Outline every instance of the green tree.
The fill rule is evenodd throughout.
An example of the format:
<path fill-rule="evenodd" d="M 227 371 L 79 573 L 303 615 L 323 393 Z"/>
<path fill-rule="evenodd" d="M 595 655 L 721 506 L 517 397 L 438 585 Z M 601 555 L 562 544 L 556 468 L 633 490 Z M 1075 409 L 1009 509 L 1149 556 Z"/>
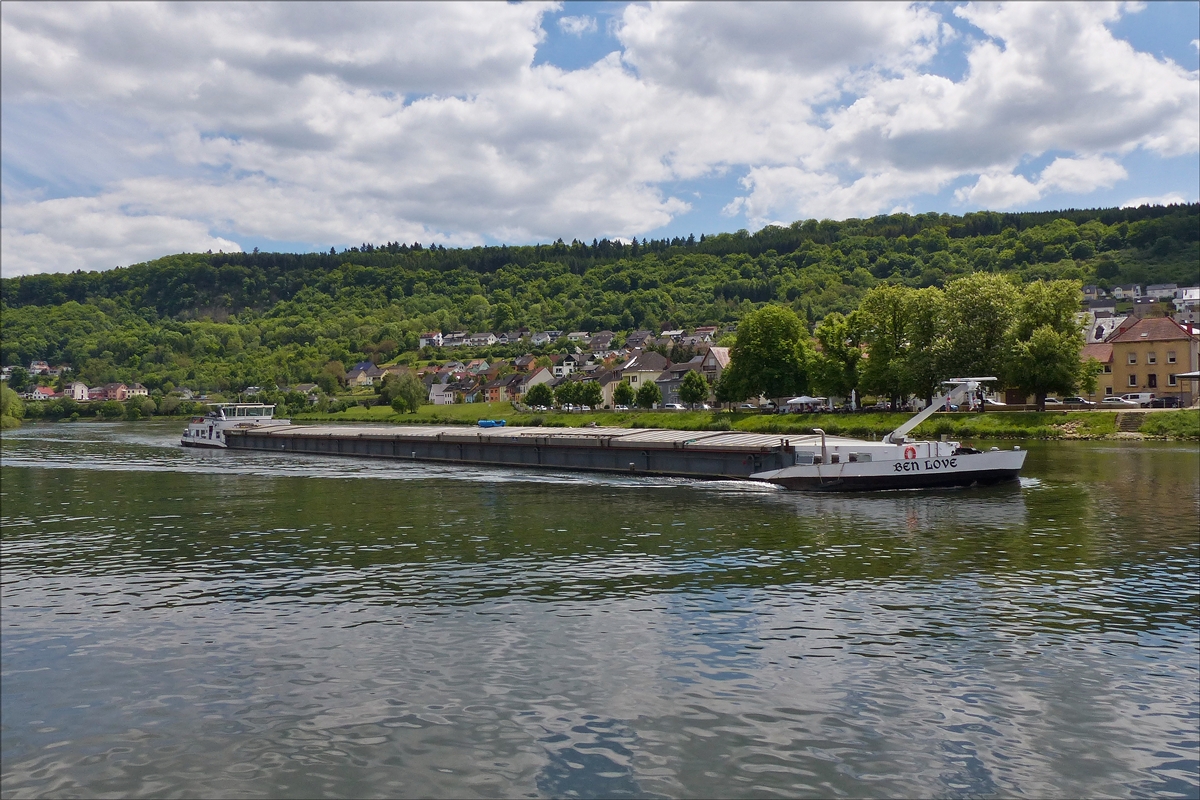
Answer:
<path fill-rule="evenodd" d="M 1082 326 L 1075 318 L 1083 296 L 1078 281 L 1060 280 L 1047 282 L 1039 280 L 1026 286 L 1019 299 L 1013 328 L 1011 352 L 1004 375 L 1008 384 L 1036 397 L 1039 410 L 1045 410 L 1045 396 L 1052 392 L 1067 394 L 1075 393 L 1081 382 L 1088 382 L 1090 365 L 1081 362 L 1080 355 L 1084 342 Z"/>
<path fill-rule="evenodd" d="M 24 416 L 24 405 L 15 391 L 6 385 L 0 384 L 0 428 L 7 429 L 18 427 L 20 419 Z"/>
<path fill-rule="evenodd" d="M 1028 339 L 1014 342 L 1007 367 L 1006 382 L 1027 394 L 1036 395 L 1039 410 L 1045 411 L 1045 398 L 1048 393 L 1055 392 L 1066 394 L 1074 393 L 1079 384 L 1084 365 L 1080 364 L 1079 354 L 1081 346 L 1076 336 L 1058 332 L 1048 325 L 1043 325 L 1033 331 Z"/>
<path fill-rule="evenodd" d="M 579 383 L 571 380 L 565 380 L 556 387 L 554 393 L 556 402 L 561 406 L 572 405 L 578 404 Z"/>
<path fill-rule="evenodd" d="M 1011 348 L 1012 325 L 1020 293 L 1009 279 L 999 274 L 975 273 L 966 277 L 949 282 L 945 289 L 944 371 L 947 377 L 1001 376 Z"/>
<path fill-rule="evenodd" d="M 906 345 L 907 349 L 903 364 L 904 380 L 907 390 L 923 398 L 927 404 L 931 402 L 942 381 L 949 376 L 945 374 L 946 365 L 945 348 L 945 304 L 944 293 L 936 287 L 929 287 L 913 292 L 909 297 L 909 306 L 907 316 Z"/>
<path fill-rule="evenodd" d="M 628 379 L 622 379 L 613 390 L 614 405 L 627 406 L 633 405 L 635 396 Z"/>
<path fill-rule="evenodd" d="M 554 400 L 553 390 L 545 383 L 540 383 L 529 388 L 525 395 L 524 399 L 525 405 L 534 406 L 548 407 L 553 404 Z"/>
<path fill-rule="evenodd" d="M 854 313 L 847 317 L 836 311 L 825 317 L 816 327 L 814 335 L 821 347 L 813 362 L 813 385 L 816 390 L 827 396 L 848 398 L 859 385 L 859 366 L 862 358 L 861 339 L 861 315 Z"/>
<path fill-rule="evenodd" d="M 599 383 L 595 381 L 586 381 L 581 383 L 578 395 L 579 402 L 583 405 L 589 406 L 593 409 L 599 409 L 603 402 L 603 390 Z"/>
<path fill-rule="evenodd" d="M 748 395 L 744 392 L 742 387 L 736 379 L 732 380 L 728 379 L 730 371 L 726 370 L 718 379 L 714 387 L 714 394 L 715 398 L 718 403 L 727 404 L 738 402 L 746 399 Z"/>
<path fill-rule="evenodd" d="M 338 380 L 334 375 L 326 371 L 322 371 L 316 378 L 316 383 L 323 393 L 328 394 L 334 394 L 340 388 Z"/>
<path fill-rule="evenodd" d="M 427 394 L 424 383 L 411 372 L 406 372 L 399 376 L 394 378 L 389 387 L 390 391 L 390 405 L 396 413 L 416 413 L 420 406 L 426 400 Z"/>
<path fill-rule="evenodd" d="M 743 396 L 763 396 L 778 398 L 806 392 L 809 387 L 808 363 L 809 353 L 806 328 L 792 310 L 778 306 L 765 306 L 745 316 L 738 327 L 737 338 L 730 352 L 731 362 L 722 379 L 731 381 L 737 388 L 730 387 L 730 393 Z"/>
<path fill-rule="evenodd" d="M 635 398 L 636 405 L 641 408 L 646 409 L 652 408 L 657 404 L 661 403 L 662 399 L 661 391 L 656 382 L 649 380 L 640 386 L 636 393 Z"/>
<path fill-rule="evenodd" d="M 30 385 L 30 377 L 28 371 L 21 367 L 17 366 L 12 369 L 8 381 L 7 381 L 9 388 L 18 393 L 26 391 Z"/>
<path fill-rule="evenodd" d="M 910 385 L 905 365 L 908 354 L 908 338 L 914 289 L 893 284 L 882 284 L 871 289 L 864 297 L 859 309 L 862 321 L 863 335 L 868 351 L 868 358 L 861 375 L 861 380 L 864 391 L 888 398 L 894 406 L 910 391 Z"/>
<path fill-rule="evenodd" d="M 679 396 L 682 401 L 694 407 L 697 403 L 702 403 L 708 399 L 710 388 L 708 383 L 704 376 L 697 370 L 689 370 L 684 376 L 679 389 Z"/>

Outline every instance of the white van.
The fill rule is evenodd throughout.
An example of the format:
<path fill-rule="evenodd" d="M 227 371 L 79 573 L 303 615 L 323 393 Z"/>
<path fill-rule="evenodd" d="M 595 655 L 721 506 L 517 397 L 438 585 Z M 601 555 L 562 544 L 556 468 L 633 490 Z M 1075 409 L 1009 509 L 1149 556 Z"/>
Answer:
<path fill-rule="evenodd" d="M 1154 393 L 1141 392 L 1139 393 L 1129 393 L 1122 395 L 1122 399 L 1137 404 L 1142 407 L 1148 407 L 1150 403 L 1155 397 Z"/>

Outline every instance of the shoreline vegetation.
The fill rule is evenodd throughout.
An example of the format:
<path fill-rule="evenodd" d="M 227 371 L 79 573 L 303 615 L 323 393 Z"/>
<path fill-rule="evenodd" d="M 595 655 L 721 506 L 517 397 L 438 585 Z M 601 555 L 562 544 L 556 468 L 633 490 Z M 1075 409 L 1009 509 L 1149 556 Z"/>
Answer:
<path fill-rule="evenodd" d="M 643 411 L 547 412 L 518 411 L 508 402 L 421 407 L 417 413 L 400 414 L 385 406 L 355 407 L 336 413 L 310 413 L 291 415 L 296 423 L 338 422 L 386 424 L 475 425 L 479 419 L 502 419 L 514 426 L 580 427 L 593 423 L 602 427 L 661 428 L 688 430 L 731 430 L 760 433 L 805 434 L 819 427 L 828 434 L 861 438 L 880 437 L 890 432 L 913 415 L 903 412 L 780 415 L 715 411 Z M 1141 438 L 1200 441 L 1200 409 L 1151 411 L 1078 411 L 955 413 L 937 413 L 910 434 L 916 438 L 946 436 L 952 439 L 1118 439 Z M 1118 416 L 1140 417 L 1137 428 L 1118 430 Z"/>

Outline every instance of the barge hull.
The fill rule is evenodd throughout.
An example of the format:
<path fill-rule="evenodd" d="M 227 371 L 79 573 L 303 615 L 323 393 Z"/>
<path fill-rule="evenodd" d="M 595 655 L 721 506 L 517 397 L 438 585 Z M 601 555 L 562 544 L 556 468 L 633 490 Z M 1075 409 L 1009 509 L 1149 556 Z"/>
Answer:
<path fill-rule="evenodd" d="M 691 432 L 691 440 L 659 442 L 613 441 L 619 437 L 512 436 L 465 433 L 459 430 L 449 435 L 398 433 L 335 433 L 316 428 L 297 426 L 270 430 L 228 431 L 226 437 L 227 449 L 283 452 L 320 455 L 341 455 L 413 461 L 507 467 L 538 468 L 707 479 L 748 479 L 753 473 L 780 469 L 791 462 L 779 438 L 774 438 L 774 447 L 694 447 L 694 440 L 706 438 L 706 432 Z"/>

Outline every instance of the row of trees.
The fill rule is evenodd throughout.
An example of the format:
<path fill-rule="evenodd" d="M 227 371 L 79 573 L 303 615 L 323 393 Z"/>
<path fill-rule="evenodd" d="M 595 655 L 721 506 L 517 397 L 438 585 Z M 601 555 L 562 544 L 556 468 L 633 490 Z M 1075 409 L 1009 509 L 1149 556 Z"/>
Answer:
<path fill-rule="evenodd" d="M 183 254 L 104 273 L 47 274 L 0 280 L 0 359 L 11 366 L 37 359 L 71 366 L 86 384 L 137 381 L 152 389 L 173 385 L 213 392 L 318 381 L 326 363 L 415 357 L 419 334 L 427 330 L 509 330 L 524 325 L 535 330 L 614 330 L 681 328 L 738 321 L 763 305 L 787 306 L 809 331 L 831 314 L 850 315 L 874 286 L 939 287 L 973 273 L 1005 274 L 1018 282 L 1074 278 L 1084 282 L 1193 282 L 1200 250 L 1200 204 L 1170 208 L 1081 211 L 1026 215 L 899 215 L 839 222 L 806 222 L 749 233 L 720 234 L 692 244 L 662 243 L 653 247 L 560 245 L 522 248 L 423 249 L 369 248 L 337 254 Z"/>
<path fill-rule="evenodd" d="M 930 401 L 946 378 L 995 375 L 1002 384 L 1035 396 L 1041 408 L 1048 393 L 1094 392 L 1099 363 L 1080 361 L 1084 337 L 1076 316 L 1082 295 L 1077 280 L 1035 281 L 1021 288 L 1002 275 L 976 273 L 938 287 L 915 288 L 887 283 L 868 290 L 859 308 L 847 315 L 832 313 L 820 322 L 811 340 L 802 322 L 788 308 L 769 306 L 752 313 L 741 323 L 731 355 L 732 362 L 716 389 L 718 400 L 729 402 L 760 395 L 777 398 L 815 391 L 828 396 L 850 397 L 852 390 L 888 399 L 894 404 L 913 394 Z"/>

